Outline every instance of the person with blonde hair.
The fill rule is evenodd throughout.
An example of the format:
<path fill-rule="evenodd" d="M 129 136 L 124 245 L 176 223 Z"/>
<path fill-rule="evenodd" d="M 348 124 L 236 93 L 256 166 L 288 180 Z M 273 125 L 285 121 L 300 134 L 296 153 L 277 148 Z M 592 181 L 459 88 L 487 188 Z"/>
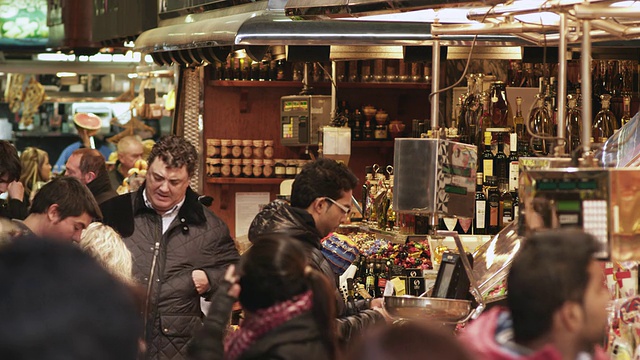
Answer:
<path fill-rule="evenodd" d="M 20 159 L 22 167 L 21 175 L 19 180 L 23 184 L 25 193 L 25 198 L 31 201 L 39 188 L 51 179 L 51 170 L 52 166 L 49 162 L 49 157 L 47 152 L 35 147 L 27 147 L 22 153 Z"/>
<path fill-rule="evenodd" d="M 118 233 L 112 228 L 99 222 L 93 222 L 82 233 L 79 243 L 80 248 L 92 255 L 101 265 L 117 278 L 128 284 L 133 283 L 132 272 L 132 258 L 130 252 Z"/>

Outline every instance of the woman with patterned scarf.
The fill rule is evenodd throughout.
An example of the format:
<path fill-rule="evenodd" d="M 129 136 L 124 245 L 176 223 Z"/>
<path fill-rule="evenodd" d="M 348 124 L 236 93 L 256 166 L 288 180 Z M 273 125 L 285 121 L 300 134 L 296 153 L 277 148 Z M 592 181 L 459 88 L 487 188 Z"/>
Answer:
<path fill-rule="evenodd" d="M 212 299 L 212 305 L 202 330 L 194 337 L 189 349 L 191 359 L 258 360 L 281 359 L 332 360 L 337 358 L 334 299 L 327 280 L 324 276 L 306 264 L 304 250 L 298 242 L 282 236 L 271 235 L 260 239 L 243 256 L 239 264 L 238 275 L 234 274 L 233 266 L 228 270 L 225 279 Z M 237 296 L 244 311 L 245 319 L 238 330 L 224 337 L 232 305 Z"/>

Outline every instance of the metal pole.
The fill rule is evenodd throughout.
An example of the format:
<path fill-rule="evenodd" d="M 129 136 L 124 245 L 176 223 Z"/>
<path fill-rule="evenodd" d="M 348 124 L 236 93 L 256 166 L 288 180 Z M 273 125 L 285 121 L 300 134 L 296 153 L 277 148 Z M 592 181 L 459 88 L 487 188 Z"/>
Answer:
<path fill-rule="evenodd" d="M 337 117 L 336 108 L 336 98 L 337 94 L 336 83 L 336 63 L 335 61 L 331 61 L 331 115 L 332 113 L 331 119 L 335 119 Z"/>
<path fill-rule="evenodd" d="M 434 134 L 440 129 L 438 129 L 439 121 L 438 123 L 439 111 L 439 96 L 438 89 L 439 91 L 440 65 L 440 44 L 438 39 L 433 40 L 432 53 L 432 72 L 431 70 L 432 78 L 432 95 L 430 100 L 431 102 L 431 129 Z"/>
<path fill-rule="evenodd" d="M 584 153 L 588 153 L 590 149 L 590 143 L 592 135 L 592 109 L 591 98 L 592 94 L 591 81 L 591 38 L 590 34 L 591 28 L 590 20 L 584 20 L 582 28 L 581 68 L 581 85 L 582 107 L 582 137 L 581 141 Z"/>
<path fill-rule="evenodd" d="M 566 111 L 566 91 L 567 93 L 566 85 L 567 77 L 566 75 L 567 61 L 566 57 L 567 53 L 567 40 L 565 35 L 567 31 L 566 14 L 561 12 L 560 17 L 559 32 L 560 36 L 559 40 L 559 57 L 558 78 L 557 101 L 557 136 L 560 138 L 565 138 L 566 126 L 566 121 L 565 117 Z M 565 144 L 564 142 L 563 146 L 556 146 L 556 154 L 564 154 Z"/>

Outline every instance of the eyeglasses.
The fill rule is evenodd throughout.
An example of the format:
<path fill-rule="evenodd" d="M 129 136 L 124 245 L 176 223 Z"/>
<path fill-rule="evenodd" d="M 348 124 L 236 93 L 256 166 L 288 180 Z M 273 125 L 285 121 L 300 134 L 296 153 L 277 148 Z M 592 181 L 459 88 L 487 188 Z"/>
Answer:
<path fill-rule="evenodd" d="M 351 208 L 343 205 L 328 197 L 324 197 L 324 200 L 328 201 L 334 204 L 339 208 L 346 214 L 344 215 L 349 215 L 351 211 Z"/>

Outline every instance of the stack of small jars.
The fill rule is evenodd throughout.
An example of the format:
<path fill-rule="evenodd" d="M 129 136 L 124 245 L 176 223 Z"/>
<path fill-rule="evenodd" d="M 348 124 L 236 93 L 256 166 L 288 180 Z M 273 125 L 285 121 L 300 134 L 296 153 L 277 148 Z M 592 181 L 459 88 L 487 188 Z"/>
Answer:
<path fill-rule="evenodd" d="M 274 170 L 273 150 L 274 140 L 208 139 L 207 140 L 207 153 L 206 164 L 208 177 L 264 178 L 275 177 Z"/>

